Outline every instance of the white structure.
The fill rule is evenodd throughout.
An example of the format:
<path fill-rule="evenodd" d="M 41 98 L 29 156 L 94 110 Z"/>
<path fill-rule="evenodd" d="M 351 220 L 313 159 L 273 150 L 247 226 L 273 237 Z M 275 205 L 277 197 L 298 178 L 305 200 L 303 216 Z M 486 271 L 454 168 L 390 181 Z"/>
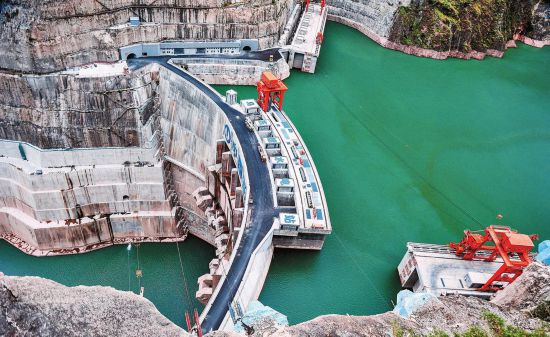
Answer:
<path fill-rule="evenodd" d="M 415 292 L 427 292 L 436 295 L 458 294 L 470 296 L 490 297 L 494 292 L 483 292 L 478 290 L 498 269 L 503 264 L 502 259 L 498 258 L 493 262 L 488 262 L 476 260 L 465 260 L 455 255 L 455 251 L 446 245 L 439 245 L 408 242 L 407 251 L 399 265 L 398 270 L 402 287 L 411 289 Z"/>
<path fill-rule="evenodd" d="M 303 72 L 314 73 L 319 55 L 326 22 L 328 9 L 326 8 L 323 9 L 319 4 L 310 3 L 308 8 L 303 14 L 289 50 L 288 63 L 291 68 L 297 68 L 302 70 Z"/>

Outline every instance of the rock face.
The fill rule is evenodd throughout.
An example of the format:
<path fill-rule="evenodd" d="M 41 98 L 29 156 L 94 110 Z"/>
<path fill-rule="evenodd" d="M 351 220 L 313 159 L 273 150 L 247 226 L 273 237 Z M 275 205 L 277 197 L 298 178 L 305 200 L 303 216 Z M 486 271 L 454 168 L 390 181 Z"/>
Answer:
<path fill-rule="evenodd" d="M 0 336 L 7 336 L 188 336 L 185 332 L 167 320 L 156 310 L 151 302 L 132 293 L 118 291 L 108 287 L 66 287 L 49 280 L 33 277 L 11 277 L 0 275 Z M 492 301 L 454 295 L 430 300 L 413 312 L 408 319 L 390 312 L 372 316 L 353 316 L 327 315 L 290 327 L 276 327 L 271 322 L 264 326 L 252 325 L 254 332 L 248 336 L 295 337 L 357 337 L 361 336 L 378 337 L 415 335 L 424 336 L 437 332 L 443 332 L 450 336 L 466 331 L 474 325 L 489 332 L 492 324 L 484 315 L 489 312 L 503 319 L 505 324 L 532 331 L 538 330 L 538 336 L 550 333 L 550 327 L 521 309 L 539 306 L 550 294 L 549 283 L 550 267 L 535 263 L 528 268 L 516 282 Z M 238 337 L 246 334 L 218 331 L 206 335 L 210 337 Z M 516 299 L 509 300 L 510 295 Z"/>
<path fill-rule="evenodd" d="M 533 27 L 534 12 L 536 7 L 540 10 L 545 6 L 528 0 L 519 1 L 515 0 L 467 1 L 421 1 L 415 0 L 408 6 L 400 6 L 396 14 L 396 18 L 391 30 L 390 39 L 395 42 L 440 51 L 455 50 L 467 53 L 473 50 L 483 52 L 491 49 L 503 51 L 506 47 L 506 43 L 513 38 L 515 33 L 521 33 L 532 36 L 542 36 L 545 32 L 536 30 L 543 27 Z"/>
<path fill-rule="evenodd" d="M 87 77 L 80 77 L 70 74 L 60 74 L 44 76 L 24 75 L 20 76 L 0 73 L 0 138 L 27 142 L 42 148 L 69 148 L 127 146 L 141 146 L 141 129 L 151 111 L 153 99 L 150 99 L 156 87 L 156 82 L 152 80 L 150 72 L 136 71 L 129 76 Z M 3 51 L 10 49 L 1 47 Z M 5 59 L 0 55 L 0 61 Z"/>
<path fill-rule="evenodd" d="M 120 0 L 1 0 L 0 5 L 0 68 L 28 72 L 51 72 L 83 64 L 99 61 L 117 61 L 119 47 L 141 42 L 156 42 L 169 39 L 190 40 L 221 40 L 245 38 L 258 39 L 262 48 L 270 47 L 277 42 L 290 14 L 292 0 L 254 0 L 250 1 L 220 0 L 199 1 L 195 0 L 160 0 L 154 1 Z M 131 16 L 138 16 L 142 24 L 138 27 L 131 27 L 127 24 Z"/>
<path fill-rule="evenodd" d="M 550 334 L 550 327 L 538 318 L 533 317 L 532 313 L 521 309 L 539 307 L 550 295 L 550 267 L 544 266 L 538 263 L 533 263 L 512 285 L 502 292 L 492 301 L 488 301 L 477 298 L 454 295 L 430 300 L 415 310 L 408 319 L 391 312 L 370 316 L 349 316 L 333 315 L 321 316 L 310 321 L 288 327 L 273 328 L 272 323 L 265 326 L 253 326 L 254 332 L 253 336 L 288 337 L 322 337 L 326 336 L 343 337 L 354 337 L 421 336 L 427 336 L 433 334 L 437 336 L 445 336 L 437 333 L 444 333 L 448 336 L 463 333 L 473 326 L 477 326 L 486 331 L 491 331 L 491 320 L 485 317 L 488 312 L 503 319 L 505 324 L 521 329 L 531 331 L 538 331 L 540 337 L 545 334 L 541 329 L 545 329 L 546 334 Z M 214 332 L 210 337 L 224 337 L 245 336 L 225 332 Z"/>
<path fill-rule="evenodd" d="M 93 336 L 97 337 L 126 336 L 152 336 L 183 337 L 190 336 L 162 315 L 158 311 L 150 301 L 132 293 L 119 291 L 109 287 L 87 287 L 81 286 L 69 288 L 52 281 L 35 277 L 15 277 L 3 276 L 0 272 L 0 336 L 12 337 L 23 336 L 38 336 L 45 337 L 68 336 Z"/>
<path fill-rule="evenodd" d="M 357 29 L 367 35 L 382 46 L 416 55 L 441 59 L 449 57 L 472 58 L 483 58 L 485 54 L 501 56 L 510 40 L 517 39 L 539 47 L 550 43 L 550 0 L 499 0 L 477 1 L 447 0 L 409 0 L 395 1 L 373 0 L 329 0 L 329 19 L 342 23 Z"/>
<path fill-rule="evenodd" d="M 548 305 L 550 302 L 550 267 L 543 267 L 540 263 L 535 263 L 526 268 L 521 282 L 515 282 L 498 293 L 492 301 L 494 303 L 502 307 L 509 307 L 528 312 L 532 312 L 542 305 Z"/>

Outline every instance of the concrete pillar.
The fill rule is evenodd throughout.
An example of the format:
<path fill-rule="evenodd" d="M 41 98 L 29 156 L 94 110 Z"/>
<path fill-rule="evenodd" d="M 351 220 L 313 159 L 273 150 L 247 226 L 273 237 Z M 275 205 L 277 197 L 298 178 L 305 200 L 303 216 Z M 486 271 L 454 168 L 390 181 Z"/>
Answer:
<path fill-rule="evenodd" d="M 235 168 L 233 168 L 231 172 L 231 178 L 230 195 L 231 197 L 235 196 L 236 192 L 236 188 L 240 186 L 240 179 L 238 174 L 238 170 Z"/>
<path fill-rule="evenodd" d="M 244 198 L 241 187 L 236 187 L 235 190 L 235 203 L 234 207 L 236 208 L 240 208 L 244 207 Z"/>
<path fill-rule="evenodd" d="M 294 62 L 295 52 L 292 50 L 290 50 L 289 52 L 288 63 L 289 66 L 291 70 L 292 69 L 294 68 Z"/>
<path fill-rule="evenodd" d="M 234 228 L 236 227 L 240 227 L 242 222 L 244 212 L 244 208 L 235 208 L 232 213 L 232 224 Z"/>
<path fill-rule="evenodd" d="M 222 153 L 222 157 L 221 164 L 222 162 L 221 175 L 224 177 L 229 177 L 232 169 L 234 167 L 233 164 L 233 160 L 231 154 L 232 153 L 228 151 Z"/>
<path fill-rule="evenodd" d="M 222 159 L 222 153 L 225 152 L 226 148 L 226 144 L 224 140 L 218 140 L 216 144 L 216 164 L 217 164 L 221 163 Z"/>

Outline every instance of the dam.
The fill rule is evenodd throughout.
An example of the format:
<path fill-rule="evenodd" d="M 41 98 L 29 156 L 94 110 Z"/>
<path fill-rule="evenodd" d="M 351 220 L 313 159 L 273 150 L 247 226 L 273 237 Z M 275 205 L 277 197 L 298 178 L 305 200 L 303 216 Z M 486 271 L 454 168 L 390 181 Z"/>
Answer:
<path fill-rule="evenodd" d="M 208 264 L 210 272 L 198 278 L 197 300 L 206 305 L 199 320 L 196 309 L 193 328 L 187 317 L 188 330 L 209 331 L 228 328 L 239 319 L 228 308 L 235 307 L 237 312 L 244 312 L 250 301 L 257 299 L 268 270 L 274 247 L 319 250 L 332 229 L 322 185 L 313 161 L 304 142 L 282 109 L 285 87 L 280 78 L 288 75 L 288 63 L 278 49 L 258 51 L 259 41 L 243 39 L 230 42 L 176 42 L 144 43 L 121 47 L 119 64 L 97 63 L 73 68 L 54 74 L 58 87 L 64 87 L 66 78 L 74 79 L 77 87 L 89 87 L 97 100 L 87 101 L 90 91 L 79 89 L 86 106 L 59 110 L 60 114 L 97 114 L 98 106 L 116 103 L 119 113 L 101 116 L 101 121 L 118 141 L 93 135 L 98 120 L 84 118 L 84 141 L 76 141 L 66 133 L 55 131 L 45 140 L 35 141 L 33 132 L 18 130 L 15 137 L 26 141 L 6 140 L 2 142 L 3 185 L 0 234 L 3 239 L 31 256 L 60 255 L 88 252 L 114 244 L 128 244 L 128 251 L 144 242 L 181 242 L 191 233 L 216 247 L 216 257 Z M 188 73 L 188 60 L 185 55 L 200 60 L 207 56 L 221 63 L 251 60 L 267 66 L 258 83 L 258 101 L 246 100 L 238 103 L 236 91 L 228 91 L 224 100 L 210 87 Z M 327 12 L 312 4 L 303 14 L 297 35 L 322 33 Z M 138 17 L 131 17 L 130 23 L 116 28 L 129 29 L 141 26 Z M 10 81 L 28 85 L 31 78 L 12 77 Z M 304 39 L 300 45 L 317 45 L 317 58 L 320 41 Z M 316 21 L 309 33 L 305 22 Z M 137 279 L 143 275 L 138 258 Z M 180 263 L 186 289 L 187 284 L 180 255 Z M 303 65 L 301 70 L 313 72 L 314 66 L 309 69 Z M 56 148 L 62 143 L 70 145 L 65 149 Z M 115 145 L 133 146 L 131 151 Z"/>
<path fill-rule="evenodd" d="M 277 256 L 275 260 L 274 272 L 276 273 L 272 277 L 272 281 L 268 278 L 266 291 L 264 291 L 263 300 L 277 307 L 283 308 L 291 314 L 294 320 L 300 320 L 310 315 L 319 314 L 318 309 L 311 309 L 314 307 L 312 305 L 308 305 L 309 309 L 304 309 L 305 303 L 315 303 L 314 299 L 310 299 L 308 294 L 301 295 L 295 293 L 293 297 L 300 298 L 302 302 L 298 301 L 291 301 L 287 303 L 285 300 L 277 298 L 276 294 L 283 290 L 289 293 L 296 291 L 291 288 L 293 287 L 287 288 L 289 284 L 285 285 L 279 285 L 279 281 L 287 280 L 290 274 L 291 283 L 296 284 L 302 280 L 298 274 L 299 274 L 300 267 L 313 272 L 314 275 L 317 271 L 317 269 L 319 260 L 306 255 L 302 255 L 307 263 L 296 263 L 295 259 L 293 258 L 293 254 L 289 253 L 285 251 L 281 251 Z M 295 97 L 294 100 L 291 95 L 286 98 L 287 104 L 291 104 L 292 109 L 288 109 L 293 121 L 297 125 L 300 130 L 307 130 L 306 133 L 302 132 L 303 137 L 306 139 L 310 139 L 313 137 L 320 143 L 324 143 L 322 139 L 317 138 L 313 130 L 323 130 L 323 134 L 326 135 L 330 134 L 335 136 L 334 139 L 336 141 L 344 139 L 350 142 L 353 146 L 354 142 L 353 137 L 356 137 L 360 130 L 347 123 L 343 123 L 337 119 L 331 119 L 324 122 L 333 126 L 338 125 L 344 127 L 348 131 L 344 137 L 338 129 L 335 135 L 333 134 L 334 130 L 330 131 L 326 128 L 322 128 L 321 122 L 313 121 L 318 113 L 328 114 L 328 116 L 333 116 L 330 109 L 334 109 L 338 104 L 334 103 L 328 108 L 324 108 L 318 105 L 305 106 L 305 103 L 300 104 Z M 355 268 L 355 265 L 351 262 L 345 262 L 344 260 L 352 261 L 354 259 L 341 259 L 341 254 L 339 258 L 338 252 L 341 252 L 342 247 L 338 246 L 338 240 L 334 238 L 327 241 L 328 247 L 325 244 L 325 251 L 329 248 L 330 254 L 334 257 L 328 257 L 327 253 L 323 252 L 319 258 L 323 260 L 323 265 L 339 265 L 346 266 L 346 270 L 351 270 Z M 337 168 L 336 172 L 340 172 L 340 173 L 344 171 L 344 163 L 352 158 L 351 152 L 344 152 L 345 156 L 341 156 L 337 155 L 337 151 L 331 151 L 327 154 L 330 154 L 330 163 L 328 158 L 326 159 L 322 158 L 322 166 L 317 162 L 320 169 L 320 173 L 323 177 L 328 174 L 333 174 L 327 172 L 323 167 Z M 367 233 L 364 232 L 362 227 L 352 220 L 345 215 L 346 212 L 341 210 L 347 209 L 337 200 L 338 218 L 339 222 L 346 223 L 350 226 L 355 229 L 354 233 L 361 233 L 364 237 L 368 237 Z M 305 77 L 297 77 L 295 80 L 291 78 L 288 80 L 292 81 L 288 85 L 294 88 L 292 89 L 297 89 L 296 95 L 299 95 L 303 97 L 308 97 L 306 88 L 308 85 Z M 364 44 L 365 41 L 363 37 L 357 36 L 353 33 L 346 30 L 332 27 L 336 31 L 346 37 L 345 41 L 349 42 L 352 41 L 361 46 L 361 40 Z M 520 47 L 517 51 L 513 51 L 511 55 L 512 59 L 517 62 L 518 60 L 525 69 L 530 69 L 530 67 L 525 64 L 521 63 L 521 57 L 526 57 L 528 58 L 532 56 L 528 50 L 527 52 L 524 48 Z M 373 55 L 380 55 L 380 53 L 391 60 L 396 62 L 404 62 L 408 64 L 406 60 L 398 58 L 395 60 L 391 58 L 391 54 L 386 54 L 386 52 L 379 52 L 377 48 L 373 46 L 370 43 L 365 43 L 369 48 L 361 49 L 361 51 L 365 52 L 367 51 Z M 322 74 L 335 75 L 335 74 L 327 69 L 327 66 L 322 66 L 323 62 L 330 62 L 332 68 L 336 63 L 336 57 L 342 57 L 342 55 L 336 52 L 332 48 L 333 57 L 325 61 L 320 61 L 322 65 L 318 69 Z M 356 172 L 346 172 L 348 173 L 339 176 L 344 178 L 344 185 L 345 187 L 355 191 L 354 185 L 348 181 L 346 182 L 346 176 L 351 180 L 352 175 L 355 182 L 360 181 L 363 173 L 359 174 Z M 359 249 L 356 251 L 363 251 L 356 245 L 354 245 L 354 235 L 349 232 L 344 232 L 339 237 L 343 240 L 349 243 L 353 249 Z M 395 213 L 392 213 L 392 211 L 381 208 L 382 212 L 386 215 L 388 220 L 391 224 L 391 228 L 397 228 L 396 220 L 391 216 L 395 216 Z M 358 96 L 351 94 L 353 91 L 347 86 L 348 90 L 350 90 L 350 94 L 347 96 L 345 92 L 338 90 L 337 91 L 341 97 L 347 97 L 348 100 L 344 100 L 344 104 L 349 106 L 349 105 L 353 98 Z M 354 299 L 349 299 L 348 304 L 352 303 L 351 307 L 355 308 L 356 312 L 361 312 L 362 308 L 364 308 L 364 303 L 357 303 L 352 300 Z M 382 303 L 377 303 L 381 301 L 376 300 L 374 304 L 369 304 L 369 309 L 374 311 L 379 310 L 386 305 Z M 384 86 L 389 92 L 397 87 L 397 84 L 390 79 L 389 78 L 389 83 L 384 82 Z M 341 186 L 340 184 L 336 184 L 335 182 L 330 182 L 330 194 L 335 194 Z M 250 92 L 247 94 L 247 89 L 237 89 L 239 92 L 239 96 L 243 97 L 254 97 L 255 94 Z M 348 79 L 353 77 L 352 75 L 347 67 L 335 67 L 334 71 L 338 70 L 343 71 L 346 75 Z M 333 311 L 337 311 L 339 310 L 343 312 L 348 306 L 344 307 L 343 304 L 332 304 L 331 309 Z M 418 213 L 413 212 L 406 215 L 409 217 L 416 214 L 413 219 L 409 219 L 415 224 L 419 226 L 421 222 L 416 218 L 419 217 Z M 430 228 L 437 228 L 438 221 L 428 216 Z M 368 261 L 361 259 L 361 262 L 366 264 L 365 265 L 373 266 L 376 268 L 380 267 L 376 262 Z M 318 147 L 317 145 L 314 145 L 312 152 L 315 158 L 319 158 L 318 157 L 317 153 L 323 153 Z M 400 233 L 396 233 L 397 235 L 390 240 L 398 245 L 402 238 Z M 377 172 L 375 168 L 368 166 L 366 160 L 362 163 L 367 164 L 368 171 L 364 174 L 374 174 Z M 358 198 L 356 202 L 365 201 L 365 194 L 356 193 L 354 198 Z M 380 78 L 384 78 L 383 74 L 378 73 L 373 69 L 369 67 L 363 66 L 371 73 L 378 74 Z M 310 282 L 319 289 L 323 289 L 322 285 L 317 283 L 316 278 L 308 281 Z M 448 205 L 447 206 L 443 205 L 440 207 L 436 207 L 436 209 L 443 209 L 448 211 L 453 207 Z M 423 61 L 418 61 L 418 63 L 411 61 L 411 65 L 421 66 L 424 64 Z M 388 167 L 394 167 L 397 165 L 389 159 L 387 161 Z M 358 279 L 362 278 L 361 272 L 357 271 L 356 272 L 352 272 Z M 171 157 L 173 160 L 172 164 L 175 165 L 182 162 L 176 158 Z M 376 212 L 374 212 L 373 210 L 368 217 L 371 221 L 375 221 L 375 216 L 371 215 Z M 505 187 L 501 186 L 498 188 L 508 191 L 513 188 L 509 186 Z M 363 113 L 364 111 L 359 106 L 354 103 L 353 107 L 357 109 Z M 344 269 L 338 269 L 338 267 L 329 267 L 331 268 L 335 268 L 339 271 L 341 271 L 340 275 L 344 275 L 346 273 L 343 273 Z M 383 248 L 377 245 L 375 241 L 369 241 L 371 245 L 375 245 L 377 248 Z M 342 84 L 343 87 L 344 82 L 339 82 L 334 75 L 332 78 L 337 83 Z M 302 111 L 306 111 L 307 119 L 299 115 L 303 112 Z M 374 189 L 371 193 L 377 193 L 381 190 L 379 185 L 378 189 Z M 356 279 L 355 289 L 363 289 L 358 284 Z M 420 206 L 420 211 L 423 212 L 430 208 L 428 207 L 424 208 Z M 491 63 L 487 68 L 498 67 L 497 65 Z M 478 212 L 484 213 L 483 207 L 479 206 Z M 481 71 L 483 74 L 483 69 L 480 70 L 477 66 L 471 66 L 478 71 Z M 417 237 L 422 235 L 420 233 L 416 233 L 416 229 L 412 229 Z M 189 198 L 189 205 L 197 201 Z M 356 253 L 352 249 L 350 256 L 356 256 Z M 390 297 L 385 292 L 387 290 L 382 290 L 388 300 Z M 383 284 L 378 283 L 378 288 L 383 289 Z M 385 256 L 380 253 L 377 253 L 376 256 L 380 257 Z M 182 313 L 179 313 L 173 316 L 179 318 Z M 392 198 L 399 200 L 396 193 Z M 371 59 L 368 60 L 374 63 L 380 65 L 380 64 Z M 347 279 L 353 284 L 354 282 L 352 278 Z M 367 153 L 359 151 L 366 157 L 367 157 Z M 368 147 L 372 150 L 376 150 L 376 147 Z M 375 98 L 371 96 L 370 98 L 379 103 Z M 335 166 L 332 166 L 331 162 L 334 163 L 339 163 Z M 428 71 L 427 67 L 421 69 L 424 71 Z M 531 191 L 537 191 L 537 188 L 532 188 Z M 376 204 L 373 200 L 369 200 L 369 202 L 373 202 L 372 205 Z M 371 289 L 374 288 L 367 285 L 366 289 L 367 288 Z M 339 46 L 334 48 L 342 48 L 342 45 L 337 45 Z M 436 67 L 438 71 L 442 70 L 440 67 Z M 382 194 L 383 198 L 388 196 L 383 193 Z M 423 165 L 416 162 L 416 161 L 412 161 L 418 165 Z M 516 217 L 518 216 L 514 216 L 515 220 L 521 220 Z M 536 110 L 527 110 L 531 113 Z M 396 183 L 397 186 L 403 181 L 399 180 L 399 184 Z M 189 191 L 190 196 L 194 191 Z M 327 38 L 327 44 L 331 40 Z M 357 147 L 351 147 L 358 151 Z M 321 97 L 315 96 L 318 100 Z M 351 38 L 348 36 L 353 36 L 356 38 Z M 328 48 L 325 48 L 325 52 L 327 52 Z M 503 60 L 507 64 L 508 60 Z M 429 87 L 428 83 L 423 83 Z M 225 94 L 225 89 L 221 91 Z M 312 146 L 308 140 L 308 145 Z M 411 117 L 411 119 L 416 121 L 417 120 Z M 543 58 L 538 60 L 542 62 Z M 451 213 L 455 212 L 451 209 Z M 414 226 L 412 228 L 420 228 Z M 371 248 L 367 251 L 371 252 Z M 420 161 L 421 161 L 425 158 L 421 158 Z M 323 81 L 324 85 L 327 83 Z M 477 163 L 481 165 L 480 161 Z M 364 188 L 368 186 L 363 185 Z M 148 291 L 146 289 L 146 296 Z M 506 163 L 510 166 L 509 162 Z M 540 86 L 540 80 L 538 84 Z M 373 92 L 377 92 L 374 89 Z M 357 159 L 351 159 L 352 161 Z M 446 204 L 443 201 L 442 204 Z M 324 270 L 327 270 L 325 266 Z M 339 305 L 343 305 L 340 308 Z M 507 86 L 504 90 L 506 91 Z M 530 109 L 532 107 L 529 105 Z M 384 249 L 379 249 L 382 251 Z M 320 277 L 322 275 L 317 275 Z M 368 250 L 364 250 L 365 252 Z M 383 269 L 383 267 L 379 269 Z M 543 103 L 544 106 L 544 100 Z M 326 183 L 325 186 L 326 189 Z M 331 208 L 332 211 L 332 205 Z"/>

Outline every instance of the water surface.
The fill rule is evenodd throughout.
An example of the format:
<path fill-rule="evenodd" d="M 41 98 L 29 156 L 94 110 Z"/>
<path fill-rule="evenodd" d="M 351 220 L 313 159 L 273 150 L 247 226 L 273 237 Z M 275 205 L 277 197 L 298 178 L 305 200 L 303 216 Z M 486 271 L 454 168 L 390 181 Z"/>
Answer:
<path fill-rule="evenodd" d="M 419 58 L 382 48 L 355 30 L 333 23 L 328 23 L 321 55 L 315 75 L 294 72 L 285 82 L 289 87 L 284 107 L 305 140 L 314 158 L 324 186 L 334 230 L 321 252 L 308 252 L 277 250 L 260 301 L 287 314 L 292 324 L 328 313 L 373 314 L 389 309 L 399 287 L 396 266 L 404 254 L 406 241 L 442 243 L 461 239 L 464 228 L 479 229 L 491 223 L 509 224 L 526 233 L 538 233 L 550 239 L 550 197 L 550 48 L 537 49 L 519 44 L 519 48 L 508 51 L 503 59 L 489 58 L 483 61 L 446 60 L 442 61 Z M 130 290 L 138 291 L 137 280 L 133 274 L 137 264 L 137 251 L 131 252 L 129 273 L 126 246 L 118 246 L 79 256 L 44 258 L 30 258 L 0 240 L 0 271 L 13 275 L 39 275 L 70 285 L 108 285 L 127 291 L 130 273 Z M 140 248 L 145 296 L 153 301 L 164 315 L 181 324 L 186 305 L 176 245 L 149 244 Z M 207 271 L 214 250 L 197 239 L 191 239 L 180 245 L 191 293 L 196 292 L 196 278 Z M 239 99 L 256 97 L 255 87 L 239 87 Z M 503 214 L 503 220 L 497 221 L 496 214 Z M 223 93 L 228 87 L 216 86 Z"/>
<path fill-rule="evenodd" d="M 283 105 L 305 140 L 318 168 L 327 198 L 334 231 L 320 253 L 277 250 L 261 299 L 266 304 L 287 314 L 292 323 L 331 313 L 364 315 L 378 313 L 389 309 L 400 287 L 396 267 L 403 255 L 407 241 L 438 243 L 461 240 L 464 228 L 480 229 L 491 223 L 510 225 L 526 233 L 537 233 L 550 240 L 550 48 L 536 49 L 522 44 L 506 53 L 503 59 L 488 58 L 484 61 L 451 59 L 443 61 L 415 57 L 382 48 L 355 30 L 335 23 L 328 23 L 320 58 L 315 75 L 294 72 L 285 82 L 289 88 Z M 255 87 L 238 88 L 240 98 L 255 96 Z M 503 214 L 503 220 L 497 221 L 496 214 Z"/>

